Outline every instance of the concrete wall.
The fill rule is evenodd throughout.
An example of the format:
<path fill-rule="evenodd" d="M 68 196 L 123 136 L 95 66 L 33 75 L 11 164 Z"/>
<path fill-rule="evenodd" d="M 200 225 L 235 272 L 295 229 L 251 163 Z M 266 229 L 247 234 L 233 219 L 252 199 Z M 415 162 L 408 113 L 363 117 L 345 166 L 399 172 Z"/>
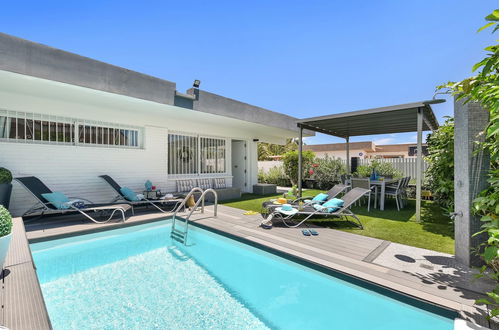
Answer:
<path fill-rule="evenodd" d="M 457 261 L 467 266 L 476 266 L 481 263 L 480 259 L 472 250 L 476 248 L 486 239 L 486 235 L 478 236 L 472 236 L 479 231 L 482 224 L 478 216 L 473 215 L 471 207 L 473 201 L 481 191 L 489 185 L 486 181 L 490 163 L 489 155 L 481 153 L 476 153 L 478 147 L 476 141 L 483 141 L 483 131 L 488 122 L 489 112 L 476 103 L 471 102 L 466 104 L 461 101 L 456 101 L 454 110 L 455 130 L 454 149 L 455 211 L 457 215 L 455 219 L 455 253 Z"/>
<path fill-rule="evenodd" d="M 264 124 L 298 132 L 298 128 L 296 124 L 297 119 L 293 117 L 279 113 L 271 111 L 255 106 L 232 99 L 208 92 L 194 89 L 191 89 L 187 92 L 198 97 L 194 103 L 194 110 L 210 113 L 255 123 Z M 316 135 L 315 133 L 308 131 L 303 132 L 308 136 Z"/>
<path fill-rule="evenodd" d="M 174 104 L 176 84 L 171 82 L 136 72 L 78 55 L 15 37 L 0 33 L 0 70 L 4 70 L 65 83 L 148 100 L 166 104 Z"/>

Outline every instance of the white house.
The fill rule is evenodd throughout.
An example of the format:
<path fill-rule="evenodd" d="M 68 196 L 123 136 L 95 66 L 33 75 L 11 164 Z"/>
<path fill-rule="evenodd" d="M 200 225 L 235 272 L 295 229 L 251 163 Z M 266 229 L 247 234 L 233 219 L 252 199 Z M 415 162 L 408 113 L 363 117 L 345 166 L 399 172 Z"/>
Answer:
<path fill-rule="evenodd" d="M 296 118 L 274 112 L 197 89 L 188 90 L 186 94 L 177 92 L 174 83 L 4 34 L 0 34 L 0 166 L 10 169 L 15 176 L 36 176 L 53 190 L 99 202 L 109 202 L 116 194 L 98 175 L 109 174 L 120 184 L 138 191 L 144 190 L 144 181 L 149 180 L 163 191 L 172 192 L 177 191 L 176 180 L 188 178 L 224 178 L 228 186 L 238 188 L 243 192 L 251 192 L 253 184 L 257 182 L 257 142 L 285 143 L 285 139 L 297 136 Z M 10 212 L 20 216 L 35 200 L 18 184 L 14 183 Z"/>

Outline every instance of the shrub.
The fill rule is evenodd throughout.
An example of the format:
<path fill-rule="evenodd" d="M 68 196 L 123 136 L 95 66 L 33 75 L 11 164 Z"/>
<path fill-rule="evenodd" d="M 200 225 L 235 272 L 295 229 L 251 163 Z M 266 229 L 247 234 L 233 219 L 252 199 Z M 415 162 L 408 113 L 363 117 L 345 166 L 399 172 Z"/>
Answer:
<path fill-rule="evenodd" d="M 287 176 L 291 181 L 292 185 L 297 185 L 298 181 L 298 151 L 288 151 L 283 155 L 283 159 L 284 171 Z M 311 151 L 303 151 L 302 156 L 302 180 L 307 179 L 310 175 L 309 171 L 312 165 L 313 161 L 315 157 L 314 153 Z"/>
<path fill-rule="evenodd" d="M 445 123 L 427 137 L 428 153 L 426 159 L 428 163 L 428 168 L 425 173 L 425 181 L 432 193 L 435 201 L 443 208 L 446 213 L 452 212 L 454 208 L 454 122 L 453 118 L 447 117 Z"/>
<path fill-rule="evenodd" d="M 0 184 L 9 183 L 13 182 L 12 181 L 12 176 L 11 172 L 7 169 L 2 167 L 0 167 Z"/>
<path fill-rule="evenodd" d="M 263 169 L 261 167 L 258 171 L 258 182 L 261 183 L 265 183 L 265 173 Z"/>
<path fill-rule="evenodd" d="M 399 178 L 403 176 L 402 172 L 394 168 L 392 164 L 390 163 L 377 160 L 372 160 L 368 165 L 364 165 L 358 166 L 355 176 L 360 177 L 370 177 L 372 173 L 373 169 L 381 176 L 388 177 Z"/>
<path fill-rule="evenodd" d="M 1 205 L 0 206 L 0 237 L 6 236 L 7 235 L 11 233 L 12 225 L 12 219 L 11 215 L 7 209 Z"/>
<path fill-rule="evenodd" d="M 290 181 L 284 172 L 283 167 L 281 166 L 275 166 L 271 168 L 270 168 L 266 174 L 263 170 L 259 170 L 259 182 L 273 184 L 275 184 L 279 186 L 289 186 L 291 185 Z"/>
<path fill-rule="evenodd" d="M 362 165 L 357 167 L 357 171 L 353 174 L 357 177 L 363 178 L 365 177 L 369 177 L 372 173 L 372 168 L 368 165 Z"/>
<path fill-rule="evenodd" d="M 346 173 L 346 167 L 340 158 L 329 157 L 327 154 L 325 158 L 315 158 L 313 168 L 313 177 L 317 182 L 318 188 L 326 190 L 332 187 L 336 183 L 340 181 L 340 176 Z"/>

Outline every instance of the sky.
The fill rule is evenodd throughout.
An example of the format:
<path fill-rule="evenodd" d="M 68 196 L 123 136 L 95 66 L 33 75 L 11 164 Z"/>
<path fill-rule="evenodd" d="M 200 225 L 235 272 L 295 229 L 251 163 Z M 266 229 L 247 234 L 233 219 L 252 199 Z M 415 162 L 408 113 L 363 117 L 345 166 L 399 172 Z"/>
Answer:
<path fill-rule="evenodd" d="M 495 40 L 489 32 L 475 33 L 485 22 L 483 18 L 498 7 L 497 0 L 432 0 L 402 1 L 398 0 L 294 1 L 253 0 L 249 1 L 127 1 L 24 1 L 2 1 L 0 13 L 0 31 L 9 34 L 175 82 L 180 92 L 190 88 L 194 79 L 201 79 L 201 89 L 300 118 L 331 114 L 431 99 L 437 86 L 448 81 L 457 81 L 472 75 L 471 66 L 485 56 L 483 49 Z M 351 141 L 374 141 L 379 144 L 416 142 L 416 133 L 352 137 Z M 453 114 L 453 101 L 447 96 L 448 102 L 432 106 L 440 123 Z M 320 134 L 307 140 L 306 144 L 344 142 L 338 138 Z"/>

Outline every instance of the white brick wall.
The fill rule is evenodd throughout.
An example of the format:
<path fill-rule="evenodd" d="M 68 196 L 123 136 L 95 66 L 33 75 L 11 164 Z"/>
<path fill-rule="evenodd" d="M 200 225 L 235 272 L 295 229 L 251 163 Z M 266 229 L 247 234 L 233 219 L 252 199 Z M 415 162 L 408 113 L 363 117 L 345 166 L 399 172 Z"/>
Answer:
<path fill-rule="evenodd" d="M 13 176 L 35 176 L 39 178 L 53 191 L 59 191 L 69 196 L 74 196 L 86 198 L 94 202 L 109 202 L 116 194 L 108 184 L 97 175 L 109 174 L 122 186 L 126 186 L 138 192 L 144 190 L 144 182 L 149 179 L 157 186 L 163 189 L 167 188 L 166 168 L 167 164 L 166 152 L 159 152 L 167 149 L 167 130 L 163 128 L 146 127 L 145 142 L 145 149 L 129 149 L 98 147 L 13 143 L 0 143 L 1 157 L 2 166 L 13 170 Z M 36 202 L 30 194 L 15 181 L 13 191 L 10 210 L 14 216 L 18 216 Z"/>

